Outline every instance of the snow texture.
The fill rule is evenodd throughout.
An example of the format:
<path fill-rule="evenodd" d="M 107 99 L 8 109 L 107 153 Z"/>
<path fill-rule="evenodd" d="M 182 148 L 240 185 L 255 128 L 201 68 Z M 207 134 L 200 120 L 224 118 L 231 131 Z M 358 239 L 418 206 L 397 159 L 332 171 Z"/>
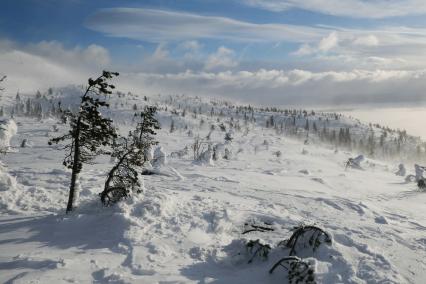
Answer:
<path fill-rule="evenodd" d="M 67 126 L 51 118 L 37 119 L 19 116 L 15 118 L 20 125 L 19 133 L 11 120 L 2 125 L 8 129 L 1 133 L 2 143 L 9 143 L 13 150 L 1 159 L 4 164 L 0 169 L 0 283 L 281 283 L 288 283 L 284 269 L 268 273 L 273 264 L 289 253 L 288 249 L 277 246 L 279 242 L 290 237 L 292 228 L 303 223 L 320 226 L 333 237 L 331 245 L 321 245 L 316 251 L 302 249 L 298 256 L 314 265 L 317 283 L 424 283 L 426 276 L 426 194 L 417 190 L 416 184 L 394 174 L 395 160 L 390 164 L 370 158 L 365 159 L 366 171 L 345 170 L 345 162 L 355 154 L 311 141 L 309 144 L 279 134 L 273 129 L 264 129 L 263 124 L 249 123 L 247 131 L 234 131 L 232 143 L 225 144 L 234 155 L 212 162 L 212 151 L 202 155 L 207 163 L 195 164 L 191 154 L 166 156 L 192 147 L 193 139 L 187 135 L 188 129 L 204 138 L 211 130 L 209 125 L 225 121 L 232 115 L 224 111 L 224 116 L 210 117 L 211 106 L 197 98 L 185 100 L 181 97 L 178 102 L 192 110 L 204 106 L 204 114 L 173 116 L 176 129 L 172 134 L 166 129 L 159 130 L 157 138 L 161 145 L 151 155 L 155 174 L 144 176 L 144 193 L 136 194 L 111 207 L 103 207 L 99 199 L 107 172 L 112 165 L 108 157 L 100 157 L 84 169 L 80 177 L 79 206 L 69 215 L 64 214 L 71 172 L 61 166 L 64 153 L 56 146 L 47 146 L 48 138 L 67 132 Z M 135 103 L 142 108 L 145 103 L 140 97 L 126 96 L 111 102 L 112 109 L 107 112 L 126 133 L 131 129 L 132 107 Z M 267 259 L 256 258 L 249 264 L 250 255 L 245 246 L 248 240 L 257 240 L 272 247 Z M 178 109 L 177 104 L 166 103 L 170 98 L 157 97 L 148 102 L 160 106 L 158 118 L 163 125 L 168 125 L 172 113 L 163 109 Z M 224 133 L 217 127 L 209 136 L 211 145 L 218 145 L 218 151 L 224 151 Z M 243 234 L 245 223 L 266 224 L 274 230 Z M 32 141 L 33 147 L 19 148 L 24 137 Z M 258 122 L 270 114 L 255 113 Z M 57 123 L 58 133 L 50 133 Z M 68 96 L 63 99 L 64 104 L 72 99 Z M 273 154 L 278 151 L 283 155 L 279 158 Z"/>

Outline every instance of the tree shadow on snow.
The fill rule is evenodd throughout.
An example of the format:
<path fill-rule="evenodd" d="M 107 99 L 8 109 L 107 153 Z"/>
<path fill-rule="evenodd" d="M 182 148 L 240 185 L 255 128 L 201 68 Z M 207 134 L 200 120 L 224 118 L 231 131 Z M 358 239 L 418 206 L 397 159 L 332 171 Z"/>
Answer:
<path fill-rule="evenodd" d="M 116 248 L 119 243 L 123 241 L 123 235 L 130 225 L 129 220 L 121 213 L 112 207 L 99 210 L 94 210 L 81 214 L 78 210 L 72 214 L 66 215 L 49 215 L 29 217 L 19 217 L 13 216 L 0 219 L 0 245 L 22 244 L 34 242 L 42 244 L 40 247 L 54 247 L 62 249 L 72 248 L 89 249 Z M 23 237 L 15 238 L 5 237 L 5 234 L 12 234 Z"/>

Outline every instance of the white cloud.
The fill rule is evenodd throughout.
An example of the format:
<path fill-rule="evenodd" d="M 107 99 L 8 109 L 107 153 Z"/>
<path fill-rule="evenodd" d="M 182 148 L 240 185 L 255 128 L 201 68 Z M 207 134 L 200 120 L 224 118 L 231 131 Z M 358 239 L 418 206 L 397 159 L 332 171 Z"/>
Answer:
<path fill-rule="evenodd" d="M 280 41 L 303 42 L 308 42 L 319 39 L 330 32 L 324 29 L 312 27 L 282 24 L 258 24 L 235 20 L 230 18 L 213 16 L 205 16 L 196 14 L 181 12 L 148 9 L 132 8 L 113 8 L 109 9 L 103 9 L 90 16 L 86 22 L 86 26 L 93 30 L 104 33 L 110 36 L 128 38 L 158 43 L 168 41 L 181 41 L 199 39 L 224 39 L 232 41 L 247 42 L 275 42 Z"/>
<path fill-rule="evenodd" d="M 234 67 L 238 65 L 238 63 L 235 59 L 235 53 L 234 51 L 223 46 L 222 46 L 218 48 L 216 52 L 210 55 L 207 59 L 205 65 L 205 69 L 208 70 L 212 70 L 220 68 L 229 68 Z"/>
<path fill-rule="evenodd" d="M 336 32 L 332 32 L 327 36 L 321 39 L 317 45 L 316 46 L 308 44 L 302 44 L 297 51 L 293 52 L 293 55 L 301 56 L 310 55 L 322 52 L 323 53 L 330 51 L 338 46 L 338 40 L 339 42 L 338 36 Z"/>
<path fill-rule="evenodd" d="M 319 42 L 318 49 L 321 51 L 326 52 L 334 48 L 338 45 L 338 37 L 336 32 L 332 32 L 326 37 L 320 40 L 322 41 Z"/>
<path fill-rule="evenodd" d="M 169 52 L 166 48 L 166 45 L 162 43 L 158 45 L 154 52 L 152 56 L 152 59 L 157 60 L 166 60 L 169 56 Z"/>
<path fill-rule="evenodd" d="M 316 52 L 315 48 L 308 44 L 302 44 L 297 51 L 296 51 L 291 54 L 295 55 L 300 56 L 310 55 Z"/>
<path fill-rule="evenodd" d="M 264 9 L 278 12 L 296 8 L 329 15 L 358 18 L 383 18 L 399 16 L 420 15 L 426 14 L 426 2 L 422 0 L 367 0 L 369 1 L 361 0 L 300 0 L 241 0 L 239 1 L 251 6 L 258 7 Z"/>
<path fill-rule="evenodd" d="M 189 41 L 185 41 L 180 44 L 179 45 L 178 47 L 182 49 L 194 52 L 198 52 L 201 49 L 202 45 L 196 40 L 187 40 Z"/>
<path fill-rule="evenodd" d="M 30 44 L 24 49 L 34 54 L 53 60 L 56 62 L 73 65 L 79 65 L 84 64 L 90 66 L 90 65 L 103 66 L 110 64 L 110 58 L 108 50 L 103 47 L 98 45 L 92 44 L 85 48 L 77 46 L 69 49 L 65 48 L 60 42 L 56 41 L 42 41 L 35 44 Z"/>
<path fill-rule="evenodd" d="M 177 43 L 184 52 L 183 58 L 185 62 L 179 62 L 172 67 L 173 72 L 202 67 L 205 63 L 205 55 L 201 51 L 199 40 L 208 39 L 247 43 L 257 48 L 264 44 L 270 44 L 276 47 L 278 43 L 285 42 L 300 43 L 300 48 L 291 54 L 300 57 L 311 55 L 316 58 L 316 62 L 326 65 L 330 68 L 336 67 L 330 63 L 336 64 L 341 68 L 350 69 L 357 68 L 382 68 L 390 69 L 401 68 L 416 69 L 425 67 L 426 57 L 426 29 L 402 27 L 378 27 L 368 30 L 319 25 L 314 27 L 282 24 L 256 24 L 223 17 L 206 16 L 190 13 L 146 9 L 126 8 L 102 9 L 90 17 L 87 22 L 88 27 L 114 37 L 126 37 L 139 40 L 160 43 L 168 42 L 172 46 Z M 334 54 L 334 59 L 342 59 L 349 65 L 344 68 L 338 60 L 325 61 L 330 54 Z M 282 2 L 285 7 L 293 7 L 296 2 L 292 0 L 287 2 L 278 0 L 274 5 Z M 166 70 L 164 64 L 159 67 L 149 66 L 150 71 L 157 70 Z M 381 58 L 385 60 L 376 60 L 368 67 L 366 63 L 372 58 Z M 340 5 L 350 5 L 345 1 L 339 1 Z M 288 59 L 285 53 L 282 64 Z M 243 50 L 237 57 L 242 58 Z M 320 4 L 324 0 L 316 0 Z M 312 4 L 311 0 L 306 1 Z M 189 61 L 193 62 L 188 66 Z M 263 67 L 258 65 L 254 67 Z"/>
<path fill-rule="evenodd" d="M 0 52 L 1 72 L 7 75 L 7 80 L 4 84 L 7 92 L 12 93 L 19 91 L 26 92 L 30 92 L 51 86 L 61 86 L 69 84 L 80 84 L 85 82 L 89 76 L 94 76 L 109 64 L 110 60 L 108 52 L 105 48 L 97 45 L 91 45 L 85 48 L 77 47 L 66 49 L 60 43 L 53 41 L 49 42 L 45 41 L 38 43 L 25 46 L 19 46 L 12 42 L 5 40 L 0 40 Z"/>
<path fill-rule="evenodd" d="M 203 45 L 196 40 L 189 40 L 181 43 L 177 46 L 177 50 L 185 52 L 184 53 L 183 58 L 186 60 L 200 60 L 202 56 L 201 50 L 202 50 Z"/>
<path fill-rule="evenodd" d="M 361 46 L 377 46 L 379 43 L 379 41 L 377 37 L 373 35 L 366 35 L 368 36 L 363 36 L 356 38 L 353 42 L 353 44 Z"/>

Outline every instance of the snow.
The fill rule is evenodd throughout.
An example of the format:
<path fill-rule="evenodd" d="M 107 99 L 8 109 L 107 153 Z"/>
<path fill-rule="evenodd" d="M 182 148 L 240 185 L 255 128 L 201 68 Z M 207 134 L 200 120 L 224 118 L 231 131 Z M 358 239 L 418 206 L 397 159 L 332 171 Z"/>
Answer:
<path fill-rule="evenodd" d="M 210 123 L 216 122 L 216 117 L 209 118 L 210 106 L 205 113 L 195 118 L 189 114 L 175 121 L 176 131 L 169 133 L 170 112 L 160 111 L 159 118 L 164 128 L 158 132 L 159 147 L 148 154 L 154 158 L 154 174 L 144 176 L 144 190 L 111 207 L 103 207 L 98 197 L 105 181 L 105 173 L 112 166 L 109 157 L 101 157 L 85 168 L 80 178 L 81 189 L 78 208 L 71 214 L 64 214 L 71 173 L 60 165 L 64 154 L 57 146 L 47 146 L 48 139 L 66 131 L 67 127 L 50 118 L 39 121 L 33 118 L 15 117 L 20 127 L 9 143 L 13 150 L 2 158 L 4 165 L 0 169 L 0 283 L 287 283 L 285 269 L 278 269 L 272 274 L 267 273 L 275 262 L 288 255 L 288 250 L 276 246 L 279 242 L 290 237 L 293 227 L 303 224 L 319 225 L 332 236 L 332 245 L 323 245 L 315 252 L 306 249 L 300 256 L 314 265 L 317 283 L 423 283 L 426 278 L 426 228 L 425 193 L 418 190 L 415 182 L 404 182 L 404 177 L 395 175 L 399 162 L 391 163 L 364 157 L 363 170 L 345 169 L 345 162 L 358 154 L 321 145 L 312 141 L 307 144 L 253 124 L 248 131 L 234 132 L 232 142 L 224 145 L 224 133 L 218 128 L 211 133 L 211 142 L 223 151 L 225 147 L 234 154 L 228 159 L 212 160 L 212 151 L 205 155 L 206 163 L 193 163 L 191 151 L 181 151 L 190 148 L 195 139 L 187 135 L 184 125 L 201 137 L 208 136 Z M 273 247 L 267 259 L 255 259 L 249 264 L 250 255 L 245 246 L 248 240 L 258 240 Z M 130 120 L 133 102 L 130 98 L 125 106 L 110 110 L 110 115 L 118 120 L 125 134 L 131 125 Z M 246 222 L 268 223 L 274 231 L 243 233 Z M 32 147 L 19 148 L 24 137 L 32 142 Z M 58 125 L 58 133 L 52 132 L 53 125 Z M 200 116 L 205 120 L 204 126 L 199 125 Z"/>

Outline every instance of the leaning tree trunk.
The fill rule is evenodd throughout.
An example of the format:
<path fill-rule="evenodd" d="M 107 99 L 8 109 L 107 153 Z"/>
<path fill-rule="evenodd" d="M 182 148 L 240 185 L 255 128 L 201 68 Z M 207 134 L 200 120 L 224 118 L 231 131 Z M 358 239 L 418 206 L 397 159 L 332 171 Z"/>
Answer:
<path fill-rule="evenodd" d="M 80 118 L 77 123 L 77 128 L 75 140 L 74 145 L 74 150 L 73 163 L 71 179 L 69 195 L 67 207 L 66 209 L 66 213 L 68 213 L 73 210 L 73 205 L 75 201 L 76 197 L 76 184 L 79 177 L 79 174 L 81 170 L 80 159 L 80 128 Z"/>
<path fill-rule="evenodd" d="M 109 188 L 111 187 L 111 183 L 115 173 L 122 164 L 126 158 L 131 152 L 131 150 L 123 155 L 116 164 L 110 171 L 108 174 L 107 179 L 105 183 L 103 192 L 101 194 L 107 193 Z"/>

